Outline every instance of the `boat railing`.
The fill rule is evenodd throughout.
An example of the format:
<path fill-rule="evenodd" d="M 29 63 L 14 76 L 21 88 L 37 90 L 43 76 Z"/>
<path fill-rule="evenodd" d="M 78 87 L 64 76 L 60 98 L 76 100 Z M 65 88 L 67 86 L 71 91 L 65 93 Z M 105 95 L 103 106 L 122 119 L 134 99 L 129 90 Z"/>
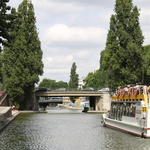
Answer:
<path fill-rule="evenodd" d="M 142 86 L 134 86 L 136 87 L 131 87 L 119 89 L 117 89 L 115 94 L 118 98 L 118 96 L 121 96 L 130 95 L 128 96 L 132 95 L 136 95 L 135 96 L 143 94 L 147 94 L 149 92 L 148 89 L 150 89 L 150 87 Z"/>
<path fill-rule="evenodd" d="M 122 88 L 118 88 L 116 92 L 112 98 L 113 101 L 132 101 L 130 100 L 135 101 L 144 101 L 144 102 L 148 107 L 148 105 L 150 102 L 150 87 L 148 87 L 144 85 L 145 86 L 141 85 L 140 86 L 128 87 Z"/>

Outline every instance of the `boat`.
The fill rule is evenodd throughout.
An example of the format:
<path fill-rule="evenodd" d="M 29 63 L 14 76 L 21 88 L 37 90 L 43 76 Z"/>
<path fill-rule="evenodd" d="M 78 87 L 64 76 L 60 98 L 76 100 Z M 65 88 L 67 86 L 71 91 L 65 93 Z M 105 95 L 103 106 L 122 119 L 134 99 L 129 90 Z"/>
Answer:
<path fill-rule="evenodd" d="M 108 127 L 114 128 L 118 130 L 122 130 L 122 131 L 130 133 L 143 138 L 149 138 L 150 136 L 150 87 L 149 87 L 145 85 L 139 84 L 137 85 L 127 85 L 129 86 L 123 88 L 121 87 L 118 88 L 116 92 L 111 98 L 111 103 L 109 112 L 102 115 L 102 122 L 103 126 Z"/>

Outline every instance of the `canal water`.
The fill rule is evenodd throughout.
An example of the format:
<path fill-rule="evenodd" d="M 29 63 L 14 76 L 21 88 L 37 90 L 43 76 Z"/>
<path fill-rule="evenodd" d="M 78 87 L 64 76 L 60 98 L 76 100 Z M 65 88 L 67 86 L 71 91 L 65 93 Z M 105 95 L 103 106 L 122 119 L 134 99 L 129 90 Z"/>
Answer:
<path fill-rule="evenodd" d="M 91 114 L 83 113 L 77 110 L 55 109 L 49 109 L 48 113 L 28 114 L 21 114 L 10 124 L 0 133 L 0 150 L 150 150 L 150 139 L 146 139 L 115 130 L 106 127 L 102 127 L 101 122 L 101 114 Z"/>

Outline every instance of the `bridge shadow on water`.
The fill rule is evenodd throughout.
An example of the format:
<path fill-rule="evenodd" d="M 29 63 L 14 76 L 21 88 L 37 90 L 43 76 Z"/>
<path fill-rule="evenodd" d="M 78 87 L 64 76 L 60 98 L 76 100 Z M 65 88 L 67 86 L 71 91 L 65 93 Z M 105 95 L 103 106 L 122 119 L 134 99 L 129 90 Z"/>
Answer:
<path fill-rule="evenodd" d="M 82 110 L 70 109 L 63 108 L 57 107 L 53 107 L 55 108 L 48 108 L 46 109 L 47 113 L 51 113 L 55 114 L 53 113 L 59 114 L 63 114 L 68 113 L 66 114 L 70 114 L 74 113 L 72 114 L 77 113 L 83 113 Z"/>

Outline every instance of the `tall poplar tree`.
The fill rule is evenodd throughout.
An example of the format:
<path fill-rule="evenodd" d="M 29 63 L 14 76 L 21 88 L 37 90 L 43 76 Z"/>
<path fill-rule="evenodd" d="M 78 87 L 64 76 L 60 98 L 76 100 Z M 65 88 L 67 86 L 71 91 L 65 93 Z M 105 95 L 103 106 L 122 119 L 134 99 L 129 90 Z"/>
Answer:
<path fill-rule="evenodd" d="M 143 70 L 141 71 L 143 71 L 142 76 L 142 82 L 143 80 L 145 84 L 150 85 L 150 45 L 146 45 L 145 47 L 144 45 L 143 59 L 143 64 L 144 62 L 143 66 Z"/>
<path fill-rule="evenodd" d="M 116 0 L 115 9 L 114 9 L 116 14 L 111 16 L 110 21 L 110 28 L 107 37 L 106 47 L 103 53 L 103 56 L 101 56 L 101 65 L 100 63 L 101 71 L 102 75 L 105 76 L 106 75 L 105 81 L 105 85 L 109 80 L 109 86 L 112 86 L 112 82 L 114 84 L 113 86 L 123 85 L 131 83 L 134 83 L 138 81 L 141 81 L 142 69 L 142 54 L 143 48 L 142 46 L 144 37 L 143 37 L 139 21 L 139 9 L 135 6 L 133 5 L 132 0 Z"/>
<path fill-rule="evenodd" d="M 8 31 L 9 29 L 9 24 L 10 26 L 9 21 L 9 17 L 10 17 L 8 13 L 8 11 L 12 8 L 6 4 L 10 1 L 8 0 L 0 0 L 0 80 L 1 84 L 3 82 L 2 75 L 2 65 L 3 67 L 2 58 L 2 50 L 4 45 L 6 45 L 7 41 L 10 39 Z"/>
<path fill-rule="evenodd" d="M 8 0 L 0 0 L 0 53 L 2 50 L 2 45 L 4 45 L 7 43 L 4 41 L 9 39 L 8 29 L 9 27 L 9 22 L 8 24 L 9 18 L 9 13 L 8 15 L 7 11 L 10 10 L 10 6 L 9 6 L 6 4 L 10 1 Z"/>
<path fill-rule="evenodd" d="M 33 97 L 34 87 L 35 83 L 38 83 L 39 79 L 39 75 L 42 75 L 43 71 L 42 55 L 41 44 L 38 35 L 36 25 L 35 26 L 36 20 L 33 5 L 30 0 L 23 0 L 23 2 L 19 5 L 17 13 L 13 12 L 15 17 L 13 26 L 12 31 L 10 31 L 11 34 L 13 38 L 11 42 L 11 47 L 6 47 L 4 50 L 4 58 L 3 56 L 4 64 L 4 73 L 5 85 L 11 98 L 13 102 L 14 103 L 18 105 L 20 109 L 33 109 Z"/>
<path fill-rule="evenodd" d="M 75 61 L 72 65 L 70 75 L 69 88 L 72 89 L 77 89 L 78 87 L 78 79 L 79 81 L 78 76 L 79 76 L 76 72 L 77 67 Z"/>

